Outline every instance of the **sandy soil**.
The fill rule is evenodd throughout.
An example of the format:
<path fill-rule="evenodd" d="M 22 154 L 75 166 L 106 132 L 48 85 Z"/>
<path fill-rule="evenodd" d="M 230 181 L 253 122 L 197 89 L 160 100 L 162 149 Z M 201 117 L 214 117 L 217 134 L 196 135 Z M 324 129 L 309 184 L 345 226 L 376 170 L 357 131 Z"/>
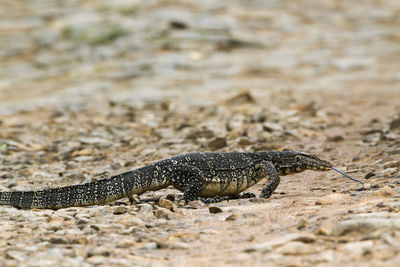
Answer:
<path fill-rule="evenodd" d="M 87 1 L 31 2 L 11 1 L 0 13 L 0 190 L 28 190 L 82 183 L 105 178 L 169 156 L 196 151 L 238 151 L 297 150 L 309 152 L 331 161 L 340 169 L 365 182 L 364 187 L 334 172 L 306 172 L 284 177 L 270 199 L 251 198 L 226 201 L 215 204 L 191 203 L 192 208 L 174 206 L 165 198 L 179 198 L 181 193 L 171 188 L 144 194 L 138 204 L 130 205 L 126 199 L 104 206 L 50 210 L 21 210 L 6 206 L 0 206 L 0 261 L 3 266 L 195 266 L 339 266 L 395 266 L 400 264 L 400 61 L 400 4 L 396 1 L 372 1 L 361 4 L 357 1 L 283 1 L 187 2 L 151 1 L 145 4 L 134 1 L 117 1 L 112 5 L 107 2 Z M 258 195 L 263 182 L 247 190 Z M 211 213 L 209 207 L 220 207 L 221 213 Z"/>

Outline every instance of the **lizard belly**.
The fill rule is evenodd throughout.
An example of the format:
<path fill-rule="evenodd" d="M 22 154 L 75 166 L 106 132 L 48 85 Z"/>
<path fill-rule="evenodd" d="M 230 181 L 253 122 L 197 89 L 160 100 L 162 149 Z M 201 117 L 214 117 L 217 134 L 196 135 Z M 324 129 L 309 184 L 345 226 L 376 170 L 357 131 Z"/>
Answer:
<path fill-rule="evenodd" d="M 223 188 L 221 188 L 221 186 L 220 182 L 209 182 L 203 189 L 200 193 L 200 196 L 203 197 L 225 196 L 228 196 L 237 194 L 245 190 L 254 184 L 255 183 L 248 184 L 246 179 L 245 178 L 242 184 L 238 179 L 232 179 L 227 187 Z M 240 185 L 238 188 L 238 184 Z M 222 191 L 220 190 L 223 189 Z"/>
<path fill-rule="evenodd" d="M 213 197 L 219 195 L 221 187 L 219 182 L 214 182 L 212 181 L 208 183 L 207 184 L 202 190 L 199 195 L 201 197 Z"/>
<path fill-rule="evenodd" d="M 169 186 L 171 183 L 165 179 L 166 180 L 153 180 L 151 183 L 149 190 L 153 191 L 157 191 L 158 190 L 163 189 Z"/>

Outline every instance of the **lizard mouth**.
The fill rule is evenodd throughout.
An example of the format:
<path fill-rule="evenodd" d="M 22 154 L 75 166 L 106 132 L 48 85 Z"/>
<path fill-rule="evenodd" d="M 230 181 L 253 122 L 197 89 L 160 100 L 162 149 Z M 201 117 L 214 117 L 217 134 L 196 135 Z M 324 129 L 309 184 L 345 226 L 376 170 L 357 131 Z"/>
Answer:
<path fill-rule="evenodd" d="M 332 170 L 333 164 L 327 161 L 320 160 L 317 162 L 312 162 L 310 169 L 317 171 L 328 171 Z"/>

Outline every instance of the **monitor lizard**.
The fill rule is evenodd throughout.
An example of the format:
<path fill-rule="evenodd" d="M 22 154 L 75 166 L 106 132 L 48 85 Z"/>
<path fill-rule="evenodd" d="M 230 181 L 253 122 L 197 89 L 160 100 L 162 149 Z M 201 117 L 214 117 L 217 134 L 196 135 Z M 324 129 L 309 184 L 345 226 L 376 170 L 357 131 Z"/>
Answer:
<path fill-rule="evenodd" d="M 179 155 L 161 160 L 140 168 L 113 176 L 109 178 L 83 184 L 33 191 L 14 191 L 0 192 L 0 205 L 7 205 L 27 209 L 57 209 L 69 207 L 78 207 L 105 204 L 126 197 L 133 201 L 133 195 L 165 188 L 171 185 L 175 188 L 183 192 L 183 199 L 187 202 L 199 199 L 206 202 L 215 199 L 234 196 L 254 185 L 262 179 L 266 177 L 267 183 L 261 192 L 260 197 L 269 198 L 280 182 L 280 176 L 297 173 L 307 170 L 324 171 L 332 170 L 333 165 L 329 162 L 307 153 L 294 151 L 270 151 L 268 152 L 199 152 Z"/>

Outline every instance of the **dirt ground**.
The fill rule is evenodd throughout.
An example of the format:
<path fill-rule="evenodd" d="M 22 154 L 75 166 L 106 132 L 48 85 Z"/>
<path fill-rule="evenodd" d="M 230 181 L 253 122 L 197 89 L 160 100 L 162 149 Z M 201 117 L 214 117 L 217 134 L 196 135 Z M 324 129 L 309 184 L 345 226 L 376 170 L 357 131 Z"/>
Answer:
<path fill-rule="evenodd" d="M 305 172 L 284 177 L 270 199 L 248 198 L 206 204 L 196 201 L 185 207 L 176 206 L 164 199 L 179 198 L 183 193 L 170 188 L 142 195 L 138 204 L 132 205 L 125 199 L 103 206 L 46 210 L 23 210 L 0 205 L 0 266 L 339 266 L 400 266 L 400 44 L 400 5 L 399 1 L 278 1 L 117 1 L 16 1 L 4 2 L 0 15 L 0 191 L 30 190 L 89 182 L 137 168 L 159 159 L 188 152 L 207 151 L 244 151 L 297 150 L 309 152 L 334 163 L 336 167 L 363 181 L 364 185 L 349 180 L 335 172 Z M 258 195 L 265 181 L 247 190 Z"/>

